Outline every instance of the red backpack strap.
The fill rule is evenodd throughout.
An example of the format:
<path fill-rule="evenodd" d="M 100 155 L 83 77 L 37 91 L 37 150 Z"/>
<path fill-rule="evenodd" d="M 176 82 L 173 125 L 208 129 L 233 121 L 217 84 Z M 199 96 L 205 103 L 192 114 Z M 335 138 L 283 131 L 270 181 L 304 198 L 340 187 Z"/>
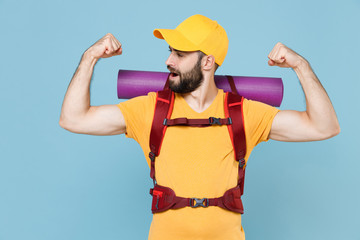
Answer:
<path fill-rule="evenodd" d="M 167 126 L 164 124 L 164 120 L 170 118 L 172 112 L 174 101 L 174 94 L 171 90 L 167 89 L 162 91 L 157 92 L 156 102 L 153 121 L 150 136 L 150 144 L 149 142 L 150 150 L 149 157 L 151 161 L 151 170 L 150 174 L 151 178 L 155 181 L 155 158 L 159 155 L 162 143 Z"/>
<path fill-rule="evenodd" d="M 239 94 L 236 87 L 233 77 L 229 75 L 226 75 L 226 77 L 229 83 L 232 93 L 237 94 Z"/>
<path fill-rule="evenodd" d="M 244 126 L 243 109 L 243 97 L 237 94 L 227 92 L 225 99 L 225 117 L 231 118 L 232 125 L 228 125 L 229 132 L 234 150 L 235 157 L 236 161 L 239 161 L 239 169 L 238 184 L 241 189 L 241 194 L 243 194 L 244 185 L 245 167 L 246 143 L 246 139 Z"/>
<path fill-rule="evenodd" d="M 244 158 L 246 153 L 246 142 L 244 126 L 243 111 L 243 98 L 242 96 L 227 92 L 225 99 L 225 116 L 231 118 L 232 125 L 228 125 L 229 132 L 234 147 L 235 159 L 238 161 Z"/>

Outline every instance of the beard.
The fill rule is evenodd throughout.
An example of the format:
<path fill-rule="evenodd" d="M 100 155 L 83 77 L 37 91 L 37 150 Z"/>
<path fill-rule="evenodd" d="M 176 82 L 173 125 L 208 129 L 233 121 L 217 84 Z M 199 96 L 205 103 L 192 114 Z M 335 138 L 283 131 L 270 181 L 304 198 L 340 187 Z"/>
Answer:
<path fill-rule="evenodd" d="M 193 68 L 189 71 L 184 73 L 177 71 L 173 68 L 169 66 L 167 67 L 171 72 L 176 74 L 178 75 L 180 79 L 178 83 L 176 83 L 173 81 L 169 79 L 169 88 L 174 92 L 183 94 L 185 93 L 189 93 L 195 90 L 202 84 L 203 80 L 203 74 L 201 70 L 201 61 L 200 58 Z"/>

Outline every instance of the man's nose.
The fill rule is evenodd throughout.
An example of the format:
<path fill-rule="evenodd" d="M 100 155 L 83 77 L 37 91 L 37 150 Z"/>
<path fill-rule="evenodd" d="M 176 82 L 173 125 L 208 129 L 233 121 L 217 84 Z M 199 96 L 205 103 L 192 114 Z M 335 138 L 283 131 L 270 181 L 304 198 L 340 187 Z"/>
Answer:
<path fill-rule="evenodd" d="M 174 66 L 174 60 L 173 55 L 171 52 L 168 58 L 165 63 L 167 66 L 172 66 L 170 67 Z"/>

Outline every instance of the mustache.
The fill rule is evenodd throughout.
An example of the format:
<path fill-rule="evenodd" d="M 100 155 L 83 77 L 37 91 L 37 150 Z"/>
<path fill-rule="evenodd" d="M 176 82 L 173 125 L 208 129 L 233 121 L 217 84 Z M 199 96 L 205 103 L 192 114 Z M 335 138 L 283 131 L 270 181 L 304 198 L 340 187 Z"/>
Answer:
<path fill-rule="evenodd" d="M 175 73 L 179 75 L 181 74 L 174 68 L 168 65 L 167 68 L 170 72 Z"/>

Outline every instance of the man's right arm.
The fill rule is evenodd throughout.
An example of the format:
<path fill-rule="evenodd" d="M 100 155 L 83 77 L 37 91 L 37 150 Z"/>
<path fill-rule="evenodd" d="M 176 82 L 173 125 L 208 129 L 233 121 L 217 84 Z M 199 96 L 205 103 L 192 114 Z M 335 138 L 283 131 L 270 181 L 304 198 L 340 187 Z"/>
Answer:
<path fill-rule="evenodd" d="M 63 128 L 72 132 L 77 133 L 96 135 L 112 135 L 125 133 L 126 127 L 124 118 L 119 108 L 115 105 L 90 106 L 90 83 L 94 67 L 98 59 L 120 55 L 122 52 L 121 43 L 111 34 L 107 34 L 88 49 L 84 53 L 77 69 L 70 83 L 63 102 L 59 124 Z"/>

